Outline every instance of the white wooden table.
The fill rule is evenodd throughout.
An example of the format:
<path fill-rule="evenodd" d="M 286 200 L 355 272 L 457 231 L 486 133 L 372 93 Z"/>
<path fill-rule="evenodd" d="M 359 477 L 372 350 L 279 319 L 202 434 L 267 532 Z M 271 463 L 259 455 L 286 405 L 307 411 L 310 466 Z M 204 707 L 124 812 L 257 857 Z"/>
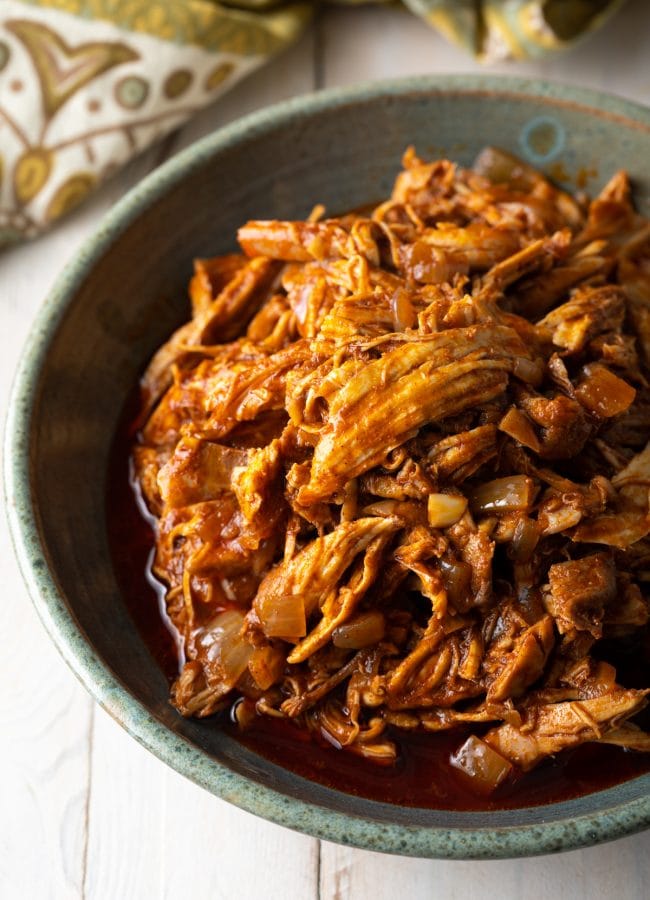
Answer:
<path fill-rule="evenodd" d="M 628 900 L 650 898 L 650 832 L 588 850 L 528 860 L 480 862 L 410 860 L 340 847 L 291 832 L 233 808 L 188 782 L 146 752 L 97 707 L 61 661 L 32 610 L 13 557 L 4 517 L 0 521 L 0 900 L 87 897 L 96 900 L 143 900 L 180 897 L 273 900 L 390 900 L 401 895 L 410 898 L 530 900 L 553 897 Z M 0 417 L 4 420 L 12 375 L 31 322 L 55 276 L 117 199 L 167 156 L 215 128 L 261 106 L 320 87 L 409 74 L 476 71 L 480 68 L 412 17 L 398 9 L 365 8 L 329 10 L 296 47 L 214 105 L 193 122 L 130 165 L 75 216 L 38 242 L 0 255 Z M 489 70 L 544 77 L 605 89 L 650 105 L 650 3 L 632 0 L 611 26 L 568 55 L 542 63 L 492 66 Z"/>

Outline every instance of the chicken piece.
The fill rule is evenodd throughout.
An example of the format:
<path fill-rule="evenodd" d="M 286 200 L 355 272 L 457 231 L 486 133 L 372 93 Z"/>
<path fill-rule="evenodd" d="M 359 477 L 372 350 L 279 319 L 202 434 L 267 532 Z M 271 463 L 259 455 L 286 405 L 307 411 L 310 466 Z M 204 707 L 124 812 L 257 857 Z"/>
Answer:
<path fill-rule="evenodd" d="M 247 261 L 246 257 L 240 254 L 229 254 L 222 256 L 194 260 L 194 275 L 190 281 L 189 292 L 192 305 L 192 317 L 196 318 L 206 311 L 221 292 L 241 269 L 246 265 Z"/>
<path fill-rule="evenodd" d="M 240 598 L 243 602 L 252 599 L 263 572 L 269 564 L 278 545 L 278 535 L 272 534 L 268 541 L 261 542 L 252 540 L 233 493 L 224 493 L 217 499 L 178 509 L 166 509 L 160 520 L 154 568 L 155 573 L 173 587 L 194 576 L 214 576 L 219 579 L 245 576 L 246 591 Z M 235 591 L 226 586 L 224 595 L 227 600 L 235 600 Z"/>
<path fill-rule="evenodd" d="M 504 757 L 524 771 L 530 770 L 546 757 L 588 741 L 599 740 L 618 727 L 645 706 L 648 691 L 616 688 L 609 693 L 591 699 L 527 707 L 522 714 L 522 724 L 518 727 L 505 723 L 488 731 L 484 737 L 484 741 Z"/>
<path fill-rule="evenodd" d="M 163 509 L 163 503 L 158 482 L 158 474 L 169 458 L 171 450 L 152 447 L 144 445 L 136 445 L 133 450 L 132 455 L 133 466 L 138 485 L 150 513 L 155 516 L 160 516 Z"/>
<path fill-rule="evenodd" d="M 310 482 L 299 491 L 299 501 L 305 505 L 334 495 L 346 480 L 379 465 L 389 452 L 414 435 L 424 425 L 487 402 L 500 394 L 506 387 L 509 373 L 517 369 L 517 359 L 528 360 L 529 356 L 513 330 L 498 326 L 478 326 L 463 330 L 451 330 L 430 336 L 422 340 L 407 342 L 369 363 L 340 386 L 313 392 L 328 403 L 327 421 L 321 432 L 314 452 Z"/>
<path fill-rule="evenodd" d="M 250 221 L 238 230 L 238 241 L 245 254 L 250 257 L 266 257 L 270 259 L 292 262 L 304 262 L 337 258 L 345 258 L 356 253 L 355 245 L 349 234 L 336 219 L 317 222 L 287 221 Z"/>
<path fill-rule="evenodd" d="M 246 331 L 246 339 L 269 352 L 273 352 L 281 349 L 297 338 L 297 333 L 295 317 L 286 297 L 281 294 L 275 294 L 266 302 L 250 321 Z"/>
<path fill-rule="evenodd" d="M 265 358 L 267 354 L 246 342 L 241 340 L 222 345 L 209 357 L 196 361 L 193 367 L 185 369 L 174 365 L 170 375 L 172 383 L 165 391 L 160 401 L 150 414 L 141 432 L 141 439 L 146 445 L 172 450 L 178 440 L 180 431 L 191 422 L 194 433 L 201 429 L 206 415 L 206 403 L 205 388 L 207 380 L 221 372 L 227 372 L 230 368 L 245 365 L 251 366 L 254 360 Z M 149 400 L 146 396 L 142 398 L 148 413 Z"/>
<path fill-rule="evenodd" d="M 457 187 L 456 180 L 457 167 L 447 160 L 441 160 L 430 163 L 424 163 L 415 154 L 413 148 L 409 148 L 404 155 L 402 162 L 404 170 L 398 174 L 391 195 L 391 203 L 405 206 L 413 210 L 416 215 L 423 215 L 426 221 L 436 220 L 438 214 L 446 214 L 447 221 L 454 207 L 453 202 Z"/>
<path fill-rule="evenodd" d="M 395 331 L 395 317 L 391 302 L 392 296 L 377 290 L 370 292 L 345 296 L 335 302 L 323 318 L 319 335 L 326 340 L 331 340 L 339 344 L 345 344 L 353 338 L 370 338 L 388 334 Z"/>
<path fill-rule="evenodd" d="M 439 557 L 446 548 L 446 542 L 437 540 L 423 524 L 418 524 L 410 530 L 394 553 L 394 560 L 415 576 L 420 591 L 431 603 L 431 619 L 443 620 L 447 612 L 447 602 L 448 598 L 441 572 L 436 565 L 426 562 L 433 557 Z M 431 628 L 436 630 L 432 623 Z"/>
<path fill-rule="evenodd" d="M 375 469 L 360 478 L 360 492 L 382 498 L 403 501 L 411 499 L 422 501 L 426 501 L 428 495 L 434 491 L 435 486 L 432 480 L 420 465 L 412 460 L 408 460 L 397 475 L 380 474 Z"/>
<path fill-rule="evenodd" d="M 607 332 L 597 336 L 589 342 L 588 351 L 589 355 L 602 362 L 609 368 L 614 368 L 628 381 L 646 387 L 647 381 L 640 371 L 640 365 L 636 339 L 633 335 L 611 332 Z"/>
<path fill-rule="evenodd" d="M 632 458 L 626 467 L 613 476 L 612 483 L 629 502 L 641 508 L 646 508 L 648 500 L 648 490 L 650 486 L 650 442 L 648 442 L 644 449 Z"/>
<path fill-rule="evenodd" d="M 485 723 L 512 719 L 518 723 L 521 721 L 521 716 L 512 705 L 500 704 L 488 704 L 482 702 L 470 709 L 464 710 L 458 710 L 451 708 L 444 708 L 434 709 L 418 712 L 413 727 L 421 726 L 425 731 L 435 732 L 458 728 L 463 725 L 478 723 Z M 387 722 L 401 725 L 399 714 L 388 711 L 386 715 Z"/>
<path fill-rule="evenodd" d="M 455 602 L 458 612 L 464 612 L 474 607 L 484 607 L 492 600 L 492 564 L 495 548 L 495 543 L 486 532 L 476 527 L 470 516 L 467 512 L 457 523 L 447 530 L 447 534 L 459 554 L 461 561 L 468 565 L 471 571 L 470 582 L 470 590 L 465 596 L 463 604 L 458 597 Z"/>
<path fill-rule="evenodd" d="M 614 600 L 616 593 L 616 581 L 614 564 L 610 555 L 599 553 L 576 560 L 553 564 L 549 570 L 549 589 L 544 598 L 546 609 L 554 617 L 559 633 L 565 634 L 574 630 L 587 631 L 596 639 L 602 637 L 602 625 L 606 607 Z"/>
<path fill-rule="evenodd" d="M 527 688 L 541 677 L 554 644 L 553 619 L 549 616 L 545 616 L 528 628 L 516 639 L 511 652 L 506 655 L 496 675 L 490 683 L 486 698 L 488 703 L 494 703 L 521 696 Z"/>
<path fill-rule="evenodd" d="M 386 726 L 382 717 L 375 717 L 363 728 L 356 719 L 352 711 L 353 706 L 350 702 L 350 688 L 344 705 L 342 701 L 330 700 L 319 709 L 310 712 L 310 726 L 315 728 L 322 734 L 326 735 L 331 743 L 372 761 L 377 764 L 385 766 L 393 764 L 397 757 L 397 748 L 391 740 L 381 739 Z M 356 672 L 350 679 L 350 684 L 353 684 Z"/>
<path fill-rule="evenodd" d="M 576 243 L 583 246 L 597 240 L 607 239 L 611 243 L 623 242 L 638 224 L 639 220 L 632 206 L 629 178 L 624 171 L 618 171 L 604 187 L 599 195 L 590 203 L 584 228 L 579 233 L 576 238 Z"/>
<path fill-rule="evenodd" d="M 372 269 L 363 257 L 354 257 L 349 260 L 326 264 L 326 280 L 336 294 L 336 299 L 323 318 L 319 328 L 319 337 L 326 340 L 332 340 L 338 345 L 347 344 L 354 337 L 374 337 L 413 329 L 417 323 L 417 317 L 431 302 L 432 291 L 428 285 L 415 285 L 394 274 L 383 269 Z M 438 296 L 438 287 L 432 292 Z"/>
<path fill-rule="evenodd" d="M 607 285 L 602 287 L 589 287 L 578 289 L 569 301 L 555 308 L 542 319 L 536 326 L 541 329 L 547 329 L 551 332 L 553 344 L 569 353 L 576 353 L 582 351 L 589 340 L 601 333 L 620 329 L 625 315 L 625 293 L 619 286 Z"/>
<path fill-rule="evenodd" d="M 375 651 L 359 651 L 350 660 L 348 652 L 332 647 L 328 647 L 315 653 L 310 659 L 307 666 L 293 670 L 297 674 L 286 684 L 289 696 L 281 702 L 280 708 L 282 713 L 290 717 L 295 718 L 307 710 L 311 710 L 333 690 L 368 664 Z"/>
<path fill-rule="evenodd" d="M 551 475 L 549 469 L 538 469 L 532 467 L 540 479 L 550 481 L 552 487 L 545 493 L 539 506 L 537 520 L 540 533 L 544 537 L 565 532 L 577 525 L 584 519 L 594 517 L 594 520 L 604 512 L 612 494 L 611 485 L 601 476 L 595 476 L 588 485 L 579 484 Z M 569 532 L 575 541 L 577 531 Z"/>
<path fill-rule="evenodd" d="M 334 282 L 330 276 L 327 267 L 317 262 L 310 262 L 303 265 L 290 265 L 286 267 L 282 276 L 282 285 L 287 294 L 287 300 L 295 316 L 299 333 L 303 337 L 313 339 L 318 333 L 324 319 L 337 301 L 343 299 L 347 293 L 346 288 Z"/>
<path fill-rule="evenodd" d="M 179 677 L 172 686 L 171 693 L 171 702 L 183 716 L 206 717 L 218 711 L 228 704 L 227 696 L 234 686 L 230 683 L 222 682 L 212 686 L 208 684 L 203 667 L 197 660 L 185 663 Z"/>
<path fill-rule="evenodd" d="M 426 458 L 435 476 L 441 480 L 459 483 L 470 477 L 484 464 L 497 454 L 496 429 L 494 425 L 483 425 L 470 430 L 446 437 L 434 444 L 427 452 Z"/>
<path fill-rule="evenodd" d="M 486 147 L 477 155 L 472 168 L 476 173 L 486 178 L 493 184 L 506 186 L 508 190 L 531 194 L 546 199 L 553 212 L 553 216 L 558 216 L 560 226 L 569 226 L 575 229 L 584 222 L 584 214 L 575 199 L 555 186 L 540 172 L 517 157 L 500 148 Z"/>
<path fill-rule="evenodd" d="M 570 241 L 569 232 L 561 231 L 546 238 L 541 238 L 529 244 L 522 249 L 493 266 L 483 278 L 479 289 L 478 296 L 483 297 L 500 294 L 520 279 L 532 273 L 546 272 L 554 266 L 557 260 L 565 254 Z"/>
<path fill-rule="evenodd" d="M 338 584 L 345 571 L 360 553 L 366 550 L 375 539 L 392 535 L 400 526 L 395 519 L 369 517 L 341 524 L 333 532 L 310 543 L 291 559 L 271 569 L 261 583 L 248 618 L 252 627 L 259 625 L 267 637 L 300 638 L 306 634 L 306 620 L 319 605 L 323 606 L 331 595 L 347 591 Z"/>
<path fill-rule="evenodd" d="M 626 467 L 613 477 L 612 483 L 618 490 L 617 511 L 598 516 L 580 524 L 572 534 L 572 539 L 577 542 L 602 543 L 625 549 L 650 534 L 650 443 L 644 450 L 634 456 Z"/>
<path fill-rule="evenodd" d="M 186 435 L 178 442 L 170 459 L 158 472 L 158 482 L 161 498 L 168 508 L 188 506 L 208 500 L 214 499 L 224 492 L 232 489 L 232 476 L 235 468 L 247 465 L 249 455 L 247 451 L 234 449 Z"/>
<path fill-rule="evenodd" d="M 232 488 L 238 501 L 240 509 L 247 523 L 247 538 L 252 549 L 256 549 L 262 540 L 270 537 L 281 525 L 287 511 L 281 476 L 283 474 L 281 444 L 278 438 L 263 447 L 249 452 L 245 461 L 231 473 Z"/>
<path fill-rule="evenodd" d="M 523 391 L 518 403 L 532 422 L 540 428 L 538 455 L 545 459 L 555 460 L 572 458 L 581 452 L 592 432 L 592 427 L 580 403 L 559 393 L 549 398 Z"/>
<path fill-rule="evenodd" d="M 191 422 L 194 430 L 200 428 L 204 437 L 215 442 L 222 442 L 239 423 L 253 421 L 265 413 L 284 410 L 287 374 L 291 371 L 295 375 L 318 364 L 319 358 L 306 342 L 298 341 L 274 354 L 241 353 L 232 358 L 217 357 L 214 361 L 206 360 L 197 366 L 190 375 L 181 379 L 170 389 L 144 429 L 144 438 L 149 443 L 160 443 L 170 428 L 178 431 L 186 421 Z"/>
<path fill-rule="evenodd" d="M 630 750 L 641 752 L 650 752 L 650 735 L 633 723 L 627 722 L 621 726 L 609 732 L 599 739 L 599 743 L 609 744 L 621 747 Z"/>
<path fill-rule="evenodd" d="M 228 341 L 239 335 L 248 322 L 267 298 L 279 270 L 278 263 L 257 257 L 240 269 L 210 304 L 204 307 L 196 317 L 176 331 L 170 340 L 159 349 L 152 359 L 142 379 L 142 386 L 147 398 L 147 404 L 150 409 L 171 381 L 173 365 L 184 364 L 194 348 L 200 350 L 201 346 L 217 341 Z"/>
<path fill-rule="evenodd" d="M 614 514 L 606 514 L 581 523 L 572 534 L 572 541 L 580 542 L 604 544 L 623 549 L 628 548 L 650 534 L 650 516 L 646 513 L 636 510 L 625 510 Z"/>
<path fill-rule="evenodd" d="M 356 564 L 348 582 L 337 592 L 330 592 L 320 606 L 322 614 L 320 621 L 304 640 L 298 643 L 287 658 L 288 663 L 293 664 L 302 662 L 327 643 L 336 629 L 348 621 L 354 613 L 359 603 L 375 580 L 378 575 L 385 548 L 392 535 L 394 524 L 391 529 L 377 536 L 367 547 L 362 561 Z"/>
<path fill-rule="evenodd" d="M 486 271 L 499 262 L 517 252 L 522 247 L 519 233 L 508 228 L 491 227 L 481 222 L 474 222 L 462 228 L 446 223 L 440 223 L 436 229 L 424 229 L 415 242 L 401 245 L 397 251 L 399 271 L 408 279 L 425 284 L 437 284 L 441 282 L 451 282 L 455 274 L 466 274 L 477 271 Z"/>
<path fill-rule="evenodd" d="M 625 257 L 620 261 L 618 268 L 618 277 L 628 299 L 628 310 L 638 342 L 641 355 L 647 366 L 650 362 L 650 249 L 646 248 L 644 255 Z"/>
<path fill-rule="evenodd" d="M 548 680 L 549 687 L 557 682 L 560 689 L 568 687 L 572 690 L 567 693 L 567 699 L 590 699 L 607 694 L 617 688 L 615 668 L 608 663 L 593 658 L 587 655 L 581 656 L 576 660 L 570 656 L 566 657 L 560 652 L 555 661 L 556 665 L 560 670 L 557 679 L 552 674 Z M 530 702 L 537 702 L 541 696 L 549 692 L 544 688 L 532 697 Z"/>
<path fill-rule="evenodd" d="M 570 255 L 544 273 L 544 278 L 530 277 L 517 284 L 517 293 L 512 299 L 512 305 L 515 311 L 533 321 L 544 315 L 573 288 L 579 285 L 609 274 L 614 264 L 612 258 L 596 251 Z"/>
<path fill-rule="evenodd" d="M 451 708 L 455 704 L 481 695 L 485 690 L 481 679 L 464 679 L 460 673 L 459 665 L 465 633 L 464 629 L 445 636 L 445 628 L 432 620 L 413 649 L 385 678 L 383 687 L 385 691 L 385 702 L 388 709 L 394 711 L 415 710 L 433 707 Z"/>

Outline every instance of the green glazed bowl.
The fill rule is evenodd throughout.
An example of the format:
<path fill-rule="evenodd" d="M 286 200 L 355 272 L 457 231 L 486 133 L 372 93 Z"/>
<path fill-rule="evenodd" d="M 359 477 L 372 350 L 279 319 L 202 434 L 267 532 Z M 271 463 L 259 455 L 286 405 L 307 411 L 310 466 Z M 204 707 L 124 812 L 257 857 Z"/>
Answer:
<path fill-rule="evenodd" d="M 595 191 L 621 166 L 631 172 L 639 210 L 650 217 L 650 110 L 585 90 L 522 80 L 462 76 L 409 80 L 317 94 L 262 111 L 209 136 L 171 160 L 136 187 L 110 213 L 57 283 L 35 322 L 15 383 L 6 436 L 5 461 L 7 504 L 17 555 L 36 609 L 66 661 L 98 702 L 137 740 L 173 768 L 220 797 L 269 820 L 326 839 L 365 848 L 420 857 L 489 858 L 539 854 L 584 846 L 635 832 L 650 825 L 650 775 L 578 799 L 535 808 L 490 812 L 456 812 L 403 808 L 350 796 L 304 780 L 248 751 L 208 722 L 182 719 L 168 703 L 167 683 L 130 619 L 117 586 L 108 551 L 104 507 L 108 451 L 120 412 L 148 357 L 187 314 L 186 289 L 192 258 L 231 251 L 237 226 L 249 218 L 303 218 L 317 201 L 336 213 L 378 200 L 387 194 L 406 145 L 413 143 L 422 157 L 447 155 L 466 165 L 486 143 L 505 147 L 573 186 L 588 173 Z"/>

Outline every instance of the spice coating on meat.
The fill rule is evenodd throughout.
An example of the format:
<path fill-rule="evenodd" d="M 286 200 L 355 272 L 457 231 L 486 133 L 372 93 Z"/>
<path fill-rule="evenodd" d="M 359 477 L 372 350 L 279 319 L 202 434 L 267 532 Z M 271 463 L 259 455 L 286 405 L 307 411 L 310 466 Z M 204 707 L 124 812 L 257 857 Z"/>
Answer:
<path fill-rule="evenodd" d="M 399 751 L 387 728 L 435 731 L 463 726 L 484 729 L 466 740 L 451 762 L 484 793 L 567 747 L 598 740 L 648 752 L 650 739 L 631 719 L 645 706 L 647 690 L 619 685 L 614 667 L 598 659 L 599 642 L 642 636 L 649 620 L 650 524 L 650 224 L 633 210 L 626 175 L 619 172 L 594 201 L 576 200 L 520 161 L 489 147 L 469 170 L 445 160 L 424 163 L 409 149 L 390 197 L 372 210 L 327 220 L 319 208 L 307 221 L 250 221 L 239 230 L 240 253 L 197 262 L 190 288 L 193 317 L 156 353 L 143 379 L 145 422 L 132 455 L 135 471 L 158 530 L 153 571 L 166 586 L 167 612 L 181 639 L 186 659 L 171 696 L 183 715 L 207 716 L 243 697 L 242 721 L 255 714 L 287 718 L 370 761 L 389 765 Z"/>

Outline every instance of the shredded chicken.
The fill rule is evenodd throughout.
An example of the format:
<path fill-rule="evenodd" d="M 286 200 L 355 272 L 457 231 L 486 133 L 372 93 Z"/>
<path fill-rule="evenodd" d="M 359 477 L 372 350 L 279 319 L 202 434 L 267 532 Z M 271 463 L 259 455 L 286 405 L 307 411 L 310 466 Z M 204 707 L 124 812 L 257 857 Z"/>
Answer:
<path fill-rule="evenodd" d="M 182 715 L 207 716 L 244 698 L 238 720 L 257 714 L 286 718 L 373 763 L 392 764 L 399 752 L 398 729 L 463 729 L 451 761 L 483 794 L 567 748 L 595 740 L 648 752 L 650 738 L 633 719 L 646 704 L 648 689 L 620 683 L 598 648 L 640 637 L 648 627 L 650 567 L 650 370 L 650 224 L 633 210 L 626 173 L 619 173 L 593 202 L 573 199 L 525 164 L 489 148 L 469 170 L 445 161 L 423 162 L 409 149 L 390 198 L 372 210 L 324 220 L 320 209 L 307 221 L 252 221 L 239 230 L 240 253 L 197 262 L 190 288 L 193 317 L 156 353 L 143 379 L 145 422 L 133 452 L 134 469 L 157 528 L 154 574 L 166 585 L 167 612 L 184 646 L 185 660 L 171 696 Z"/>

